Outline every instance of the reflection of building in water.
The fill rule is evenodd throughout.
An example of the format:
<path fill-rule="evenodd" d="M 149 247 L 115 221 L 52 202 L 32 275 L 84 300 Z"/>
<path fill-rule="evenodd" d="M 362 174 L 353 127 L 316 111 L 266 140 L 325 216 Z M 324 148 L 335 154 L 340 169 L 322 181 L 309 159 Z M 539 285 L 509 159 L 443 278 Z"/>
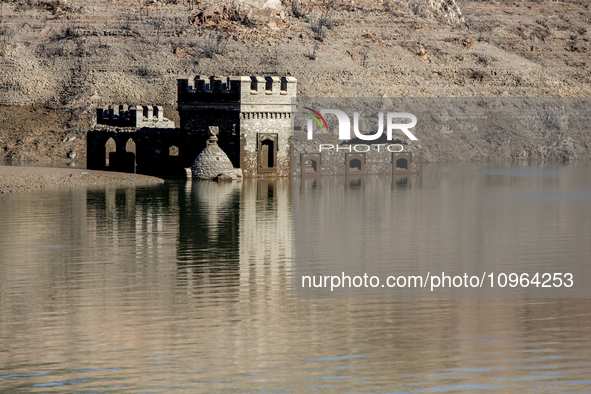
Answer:
<path fill-rule="evenodd" d="M 589 342 L 591 322 L 590 303 L 579 300 L 369 300 L 363 299 L 291 300 L 281 273 L 289 270 L 282 254 L 292 248 L 280 222 L 290 214 L 289 184 L 247 181 L 235 193 L 221 193 L 226 188 L 192 190 L 193 183 L 173 183 L 149 189 L 123 190 L 26 193 L 0 198 L 3 221 L 0 230 L 0 317 L 0 336 L 3 347 L 0 368 L 28 370 L 42 364 L 60 374 L 45 375 L 49 380 L 24 379 L 28 384 L 80 380 L 79 364 L 91 353 L 101 356 L 94 363 L 124 367 L 102 372 L 96 382 L 130 383 L 129 370 L 139 371 L 130 384 L 156 385 L 164 367 L 167 376 L 187 376 L 187 386 L 199 381 L 201 391 L 221 391 L 234 384 L 253 391 L 270 381 L 271 388 L 282 388 L 282 376 L 301 377 L 302 384 L 291 378 L 292 392 L 310 388 L 309 370 L 333 371 L 352 366 L 391 391 L 404 391 L 409 386 L 392 387 L 409 376 L 444 376 L 427 383 L 445 388 L 455 379 L 490 385 L 490 368 L 502 370 L 513 382 L 532 381 L 531 365 L 543 374 L 550 370 L 576 371 L 578 380 L 584 381 L 585 368 L 572 367 L 577 360 L 589 361 L 589 350 L 579 344 Z M 395 215 L 400 226 L 395 233 L 381 232 L 379 243 L 396 243 L 396 256 L 413 257 L 413 274 L 421 270 L 421 260 L 443 261 L 448 266 L 460 259 L 469 263 L 495 257 L 502 249 L 519 258 L 525 245 L 558 261 L 566 255 L 588 264 L 590 227 L 588 217 L 581 214 L 587 195 L 581 185 L 588 175 L 532 177 L 467 173 L 428 172 L 423 190 L 409 177 L 410 193 L 389 193 L 393 185 L 366 177 L 364 189 L 345 191 L 359 198 L 353 202 L 384 204 L 370 223 Z M 299 197 L 307 202 L 323 202 L 328 209 L 345 193 L 344 177 L 302 178 L 304 194 L 316 187 L 323 192 Z M 196 283 L 189 289 L 175 274 L 186 270 L 193 257 L 205 256 L 220 267 L 216 287 Z M 217 233 L 204 233 L 202 252 L 187 249 L 176 255 L 180 243 L 191 241 L 197 249 L 202 230 L 187 228 L 207 219 L 205 227 L 218 222 Z M 332 219 L 352 228 L 364 223 L 340 211 Z M 482 364 L 484 372 L 459 376 L 458 371 Z M 360 354 L 366 357 L 323 361 L 334 355 Z M 222 238 L 238 248 L 223 256 Z M 220 380 L 220 371 L 241 377 L 235 381 Z M 564 377 L 553 374 L 546 380 L 532 384 L 536 387 Z M 197 215 L 197 210 L 207 205 L 206 212 L 217 206 L 218 213 Z M 545 200 L 509 202 L 498 199 L 527 199 L 537 197 Z M 98 386 L 84 386 L 77 391 L 99 391 Z M 541 352 L 525 359 L 538 344 Z M 228 225 L 232 236 L 219 234 Z M 367 385 L 359 385 L 350 391 L 362 391 Z M 565 345 L 547 348 L 550 342 Z M 556 192 L 567 199 L 558 202 Z M 23 385 L 19 377 L 12 385 Z"/>
<path fill-rule="evenodd" d="M 187 183 L 188 189 L 184 197 L 179 198 L 179 241 L 177 253 L 177 284 L 186 285 L 194 292 L 203 293 L 213 289 L 217 286 L 238 286 L 242 289 L 261 289 L 261 283 L 276 284 L 281 282 L 286 284 L 286 262 L 290 254 L 290 218 L 289 214 L 290 182 L 285 179 L 248 179 L 241 183 L 219 183 L 208 181 L 198 181 Z"/>
<path fill-rule="evenodd" d="M 109 188 L 93 190 L 87 190 L 86 197 L 88 208 L 88 226 L 94 227 L 97 235 L 95 241 L 98 248 L 104 249 L 106 253 L 113 256 L 133 254 L 138 258 L 142 258 L 145 263 L 157 259 L 161 256 L 174 253 L 175 247 L 165 241 L 166 235 L 178 232 L 178 224 L 174 215 L 178 205 L 178 186 L 168 183 L 166 187 L 145 189 L 139 188 Z"/>
<path fill-rule="evenodd" d="M 177 278 L 180 285 L 186 285 L 196 292 L 206 292 L 206 287 L 212 285 L 237 286 L 239 278 L 238 246 L 239 242 L 239 225 L 240 183 L 230 182 L 195 181 L 187 183 L 186 195 L 179 197 L 179 239 L 177 253 Z"/>
<path fill-rule="evenodd" d="M 256 289 L 263 289 L 267 290 L 278 285 L 284 288 L 288 288 L 289 259 L 291 255 L 291 184 L 289 179 L 260 179 L 258 180 L 248 180 L 243 183 L 240 211 L 240 253 L 241 289 L 247 290 Z M 241 299 L 248 296 L 241 292 Z"/>
<path fill-rule="evenodd" d="M 392 174 L 391 176 L 369 175 L 351 175 L 343 177 L 324 177 L 324 181 L 322 177 L 310 177 L 292 178 L 293 187 L 301 191 L 308 190 L 321 190 L 323 183 L 332 187 L 336 184 L 342 184 L 344 187 L 343 191 L 352 190 L 360 190 L 365 188 L 369 181 L 370 185 L 377 180 L 384 185 L 391 185 L 391 190 L 418 188 L 422 188 L 422 184 L 423 178 L 422 174 Z"/>

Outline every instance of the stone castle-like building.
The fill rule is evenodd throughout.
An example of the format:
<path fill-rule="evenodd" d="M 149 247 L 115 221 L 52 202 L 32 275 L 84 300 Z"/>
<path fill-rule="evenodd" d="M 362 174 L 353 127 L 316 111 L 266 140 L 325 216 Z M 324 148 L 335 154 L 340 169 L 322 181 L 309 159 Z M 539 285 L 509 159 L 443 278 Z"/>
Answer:
<path fill-rule="evenodd" d="M 173 122 L 163 117 L 163 107 L 142 106 L 128 107 L 123 105 L 111 106 L 107 109 L 97 108 L 97 126 L 88 133 L 87 152 L 89 169 L 110 170 L 165 176 L 186 176 L 185 169 L 191 167 L 198 156 L 208 144 L 211 130 L 216 130 L 216 139 L 212 143 L 219 145 L 234 167 L 241 169 L 243 177 L 265 177 L 290 176 L 291 164 L 291 131 L 292 101 L 296 96 L 296 79 L 292 77 L 212 77 L 206 80 L 197 75 L 192 82 L 186 79 L 178 79 L 178 107 L 180 124 L 177 129 Z"/>
<path fill-rule="evenodd" d="M 333 151 L 319 152 L 302 136 L 303 130 L 291 124 L 295 114 L 297 82 L 294 77 L 211 77 L 207 79 L 196 76 L 193 81 L 178 79 L 178 110 L 180 121 L 179 128 L 163 116 L 163 108 L 159 106 L 110 106 L 106 109 L 97 107 L 97 126 L 87 134 L 87 167 L 92 169 L 131 172 L 170 177 L 191 177 L 195 179 L 336 175 L 395 174 L 422 173 L 422 160 L 418 152 L 407 146 L 404 152 L 382 151 L 366 153 L 350 149 L 355 140 L 339 141 L 335 134 L 317 134 L 317 142 L 339 147 Z"/>

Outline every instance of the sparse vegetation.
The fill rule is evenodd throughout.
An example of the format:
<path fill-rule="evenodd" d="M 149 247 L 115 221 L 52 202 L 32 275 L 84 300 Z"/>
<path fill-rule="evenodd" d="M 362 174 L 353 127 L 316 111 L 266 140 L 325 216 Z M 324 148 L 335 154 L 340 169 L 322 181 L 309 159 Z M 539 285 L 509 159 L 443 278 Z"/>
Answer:
<path fill-rule="evenodd" d="M 57 96 L 53 91 L 68 80 L 64 77 L 81 59 L 90 72 L 83 75 L 109 98 L 123 90 L 135 99 L 146 92 L 170 99 L 169 89 L 161 88 L 179 75 L 204 74 L 256 74 L 288 70 L 293 75 L 305 81 L 320 73 L 325 80 L 323 88 L 335 92 L 334 86 L 347 84 L 351 74 L 344 64 L 359 64 L 362 82 L 368 80 L 366 73 L 371 73 L 386 91 L 412 90 L 422 86 L 425 80 L 433 86 L 462 90 L 465 94 L 477 94 L 470 87 L 483 87 L 481 81 L 489 77 L 492 67 L 510 67 L 517 54 L 525 62 L 530 62 L 531 76 L 518 86 L 532 88 L 568 85 L 571 77 L 577 76 L 577 83 L 560 91 L 591 90 L 586 84 L 589 78 L 587 57 L 591 47 L 585 7 L 572 4 L 573 10 L 562 18 L 560 5 L 540 4 L 531 0 L 516 13 L 514 4 L 504 0 L 497 4 L 479 1 L 462 2 L 468 9 L 465 24 L 451 26 L 430 15 L 426 20 L 411 11 L 411 5 L 441 4 L 424 0 L 374 0 L 353 3 L 324 0 L 283 0 L 283 9 L 259 11 L 246 3 L 218 2 L 203 0 L 198 4 L 187 0 L 128 0 L 124 3 L 74 0 L 5 0 L 0 32 L 3 60 L 7 65 L 0 81 L 3 97 L 16 102 L 44 101 L 39 96 Z M 131 74 L 133 78 L 161 74 L 164 78 L 159 87 L 122 89 Z M 542 7 L 552 11 L 552 17 L 539 15 L 538 10 Z M 486 77 L 466 71 L 470 68 L 485 71 Z M 83 3 L 84 16 L 75 15 L 74 10 Z M 356 88 L 361 95 L 368 90 L 360 81 Z M 491 10 L 505 14 L 504 19 L 497 18 Z M 225 61 L 210 62 L 205 60 L 220 57 Z M 191 3 L 195 4 L 195 11 L 189 11 Z M 463 84 L 455 84 L 460 75 Z M 554 78 L 554 85 L 544 83 Z M 319 89 L 314 83 L 309 89 Z"/>
<path fill-rule="evenodd" d="M 228 42 L 228 37 L 224 34 L 219 34 L 215 35 L 211 35 L 206 39 L 201 47 L 201 56 L 208 58 L 213 58 L 216 54 L 221 56 L 225 54 Z"/>
<path fill-rule="evenodd" d="M 279 52 L 276 47 L 275 49 L 269 52 L 268 56 L 266 56 L 261 59 L 261 63 L 266 65 L 275 67 L 279 65 L 281 63 L 279 57 Z"/>
<path fill-rule="evenodd" d="M 156 44 L 159 44 L 160 42 L 160 38 L 161 32 L 165 24 L 164 20 L 161 18 L 156 18 L 151 21 L 156 30 Z"/>
<path fill-rule="evenodd" d="M 369 50 L 367 49 L 363 49 L 360 53 L 360 57 L 359 55 L 360 60 L 360 64 L 362 67 L 366 67 L 367 65 L 367 61 L 369 57 Z"/>
<path fill-rule="evenodd" d="M 143 16 L 149 17 L 149 7 L 150 3 L 145 0 L 135 0 L 138 8 L 138 16 L 140 21 L 141 21 Z"/>
<path fill-rule="evenodd" d="M 74 19 L 70 19 L 66 25 L 63 30 L 63 38 L 66 39 L 74 39 L 80 37 L 80 33 L 75 20 Z"/>
<path fill-rule="evenodd" d="M 490 77 L 489 73 L 483 70 L 471 70 L 470 77 L 475 80 L 482 83 L 487 81 Z"/>
<path fill-rule="evenodd" d="M 336 26 L 337 23 L 333 15 L 332 10 L 328 9 L 321 13 L 316 19 L 311 21 L 311 29 L 314 34 L 314 38 L 318 41 L 323 42 L 326 37 L 326 29 L 331 29 Z"/>
<path fill-rule="evenodd" d="M 60 16 L 64 15 L 68 13 L 78 13 L 81 11 L 81 7 L 73 7 L 69 5 L 67 1 L 63 0 L 27 0 L 23 1 L 17 1 L 15 9 L 20 11 L 36 9 L 39 10 L 45 10 L 56 16 Z"/>
<path fill-rule="evenodd" d="M 0 56 L 4 57 L 7 52 L 12 44 L 13 43 L 14 35 L 11 29 L 6 26 L 0 25 Z"/>
<path fill-rule="evenodd" d="M 140 77 L 145 78 L 154 78 L 160 76 L 160 73 L 159 73 L 154 70 L 150 68 L 148 64 L 144 63 L 135 69 L 135 73 Z"/>

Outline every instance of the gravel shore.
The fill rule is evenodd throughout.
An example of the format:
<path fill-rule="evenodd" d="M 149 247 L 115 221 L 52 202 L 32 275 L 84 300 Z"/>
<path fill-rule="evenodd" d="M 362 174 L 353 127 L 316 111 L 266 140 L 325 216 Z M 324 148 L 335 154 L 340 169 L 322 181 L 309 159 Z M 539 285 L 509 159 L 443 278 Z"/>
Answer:
<path fill-rule="evenodd" d="M 77 168 L 19 167 L 21 166 L 0 166 L 0 194 L 5 193 L 28 191 L 44 188 L 48 188 L 68 186 L 102 186 L 106 185 L 127 186 L 137 186 L 164 183 L 162 179 L 149 176 L 134 174 L 88 170 Z"/>

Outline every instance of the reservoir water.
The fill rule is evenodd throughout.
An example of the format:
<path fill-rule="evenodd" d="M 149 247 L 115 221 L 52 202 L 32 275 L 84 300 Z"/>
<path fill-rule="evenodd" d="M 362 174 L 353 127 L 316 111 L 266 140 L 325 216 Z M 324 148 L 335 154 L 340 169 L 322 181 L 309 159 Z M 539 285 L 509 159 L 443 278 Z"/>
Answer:
<path fill-rule="evenodd" d="M 400 298 L 296 298 L 292 289 L 292 239 L 306 239 L 306 234 L 292 234 L 293 215 L 302 211 L 294 199 L 337 201 L 345 194 L 366 202 L 363 215 L 356 215 L 356 204 L 341 215 L 322 216 L 327 227 L 352 226 L 389 243 L 379 218 L 400 215 L 400 261 L 424 264 L 437 258 L 443 267 L 479 268 L 482 261 L 508 269 L 510 260 L 559 269 L 563 263 L 580 268 L 574 280 L 588 280 L 586 268 L 591 262 L 591 167 L 587 165 L 504 165 L 426 166 L 423 177 L 347 179 L 343 178 L 254 180 L 232 183 L 171 181 L 159 186 L 139 188 L 70 188 L 0 196 L 0 391 L 10 393 L 151 393 L 180 392 L 235 393 L 338 392 L 397 393 L 402 392 L 591 393 L 591 300 L 587 298 Z"/>

